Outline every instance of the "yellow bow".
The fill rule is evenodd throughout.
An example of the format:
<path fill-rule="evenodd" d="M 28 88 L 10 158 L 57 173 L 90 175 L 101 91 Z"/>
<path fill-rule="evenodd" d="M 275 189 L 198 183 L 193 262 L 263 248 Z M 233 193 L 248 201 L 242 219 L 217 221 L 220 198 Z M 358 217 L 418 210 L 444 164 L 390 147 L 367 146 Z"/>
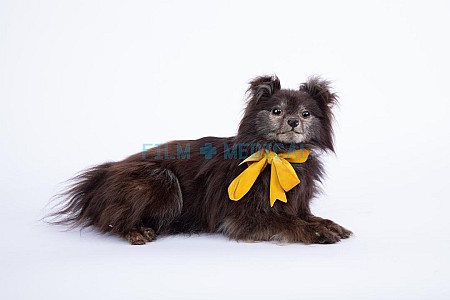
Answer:
<path fill-rule="evenodd" d="M 286 203 L 287 201 L 285 193 L 300 183 L 300 181 L 295 171 L 289 162 L 296 163 L 304 163 L 308 158 L 310 151 L 305 149 L 296 150 L 291 152 L 278 154 L 272 151 L 264 149 L 254 153 L 238 165 L 248 162 L 248 168 L 232 181 L 228 188 L 228 192 L 230 200 L 238 201 L 249 191 L 259 175 L 263 171 L 267 164 L 271 164 L 270 193 L 270 205 L 272 208 L 276 200 L 279 200 Z"/>

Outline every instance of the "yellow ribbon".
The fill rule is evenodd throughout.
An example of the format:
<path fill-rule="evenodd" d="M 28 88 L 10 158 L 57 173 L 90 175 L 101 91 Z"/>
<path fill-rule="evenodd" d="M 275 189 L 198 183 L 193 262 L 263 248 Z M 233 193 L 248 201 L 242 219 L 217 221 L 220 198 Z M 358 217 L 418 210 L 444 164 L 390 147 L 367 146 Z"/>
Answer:
<path fill-rule="evenodd" d="M 271 164 L 270 193 L 270 205 L 272 208 L 276 200 L 279 200 L 286 203 L 287 201 L 285 193 L 300 183 L 300 181 L 290 162 L 295 163 L 304 163 L 308 158 L 310 151 L 305 149 L 302 149 L 286 153 L 282 153 L 278 154 L 272 151 L 264 149 L 254 153 L 239 164 L 247 163 L 249 167 L 232 181 L 228 188 L 229 198 L 234 201 L 240 200 L 251 188 L 259 175 L 265 168 L 267 164 Z"/>

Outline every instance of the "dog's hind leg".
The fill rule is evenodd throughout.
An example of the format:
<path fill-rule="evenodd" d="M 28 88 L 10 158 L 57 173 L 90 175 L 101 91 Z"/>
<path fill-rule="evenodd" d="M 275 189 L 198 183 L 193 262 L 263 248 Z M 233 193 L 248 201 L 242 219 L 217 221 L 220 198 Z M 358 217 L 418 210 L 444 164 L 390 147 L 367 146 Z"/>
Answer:
<path fill-rule="evenodd" d="M 148 227 L 140 227 L 131 230 L 127 233 L 126 233 L 124 237 L 132 244 L 135 245 L 142 245 L 146 243 L 146 242 L 150 242 L 154 240 L 156 238 L 156 234 L 154 230 L 152 228 Z"/>
<path fill-rule="evenodd" d="M 111 205 L 106 207 L 101 216 L 104 220 L 100 220 L 100 224 L 105 224 L 106 220 L 111 219 L 112 226 L 111 231 L 125 238 L 132 244 L 144 244 L 155 239 L 157 234 L 171 223 L 181 213 L 183 202 L 180 185 L 176 176 L 172 171 L 162 168 L 156 168 L 133 174 L 134 178 L 123 179 L 119 191 L 122 201 L 119 203 L 111 203 Z"/>

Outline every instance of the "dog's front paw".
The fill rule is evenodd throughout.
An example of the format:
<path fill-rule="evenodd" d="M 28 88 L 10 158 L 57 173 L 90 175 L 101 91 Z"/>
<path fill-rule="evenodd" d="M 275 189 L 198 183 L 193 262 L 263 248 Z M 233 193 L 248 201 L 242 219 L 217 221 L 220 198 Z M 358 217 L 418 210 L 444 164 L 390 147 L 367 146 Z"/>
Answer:
<path fill-rule="evenodd" d="M 329 230 L 337 234 L 341 239 L 345 239 L 350 237 L 353 233 L 349 230 L 338 224 L 328 219 L 324 219 L 316 216 L 310 216 L 305 219 L 305 221 L 315 224 L 319 224 L 324 226 Z"/>
<path fill-rule="evenodd" d="M 321 224 L 310 224 L 302 226 L 301 230 L 303 233 L 303 238 L 302 242 L 306 244 L 331 244 L 339 242 L 341 238 L 340 235 Z"/>
<path fill-rule="evenodd" d="M 353 234 L 352 231 L 351 231 L 336 223 L 332 221 L 327 219 L 322 219 L 324 220 L 320 223 L 322 224 L 330 230 L 334 232 L 339 235 L 340 238 L 344 239 L 348 238 Z"/>
<path fill-rule="evenodd" d="M 341 238 L 338 234 L 330 230 L 325 226 L 321 224 L 317 223 L 305 223 L 303 222 L 295 227 L 281 232 L 273 236 L 271 240 L 277 241 L 283 243 L 292 243 L 301 242 L 305 244 L 331 244 L 339 242 Z"/>

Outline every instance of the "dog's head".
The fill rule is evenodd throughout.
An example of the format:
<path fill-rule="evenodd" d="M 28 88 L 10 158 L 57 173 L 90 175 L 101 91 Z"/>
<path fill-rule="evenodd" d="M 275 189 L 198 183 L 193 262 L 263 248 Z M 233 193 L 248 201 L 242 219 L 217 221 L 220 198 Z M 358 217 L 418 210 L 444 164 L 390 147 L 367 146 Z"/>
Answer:
<path fill-rule="evenodd" d="M 329 82 L 318 77 L 312 77 L 306 82 L 301 84 L 298 90 L 281 89 L 280 82 L 276 76 L 264 76 L 256 78 L 250 82 L 250 86 L 248 90 L 249 98 L 245 113 L 239 128 L 238 136 L 252 136 L 254 140 L 263 141 L 271 143 L 296 144 L 309 144 L 324 150 L 333 150 L 333 143 L 332 116 L 331 107 L 337 102 L 337 96 L 330 92 Z"/>

